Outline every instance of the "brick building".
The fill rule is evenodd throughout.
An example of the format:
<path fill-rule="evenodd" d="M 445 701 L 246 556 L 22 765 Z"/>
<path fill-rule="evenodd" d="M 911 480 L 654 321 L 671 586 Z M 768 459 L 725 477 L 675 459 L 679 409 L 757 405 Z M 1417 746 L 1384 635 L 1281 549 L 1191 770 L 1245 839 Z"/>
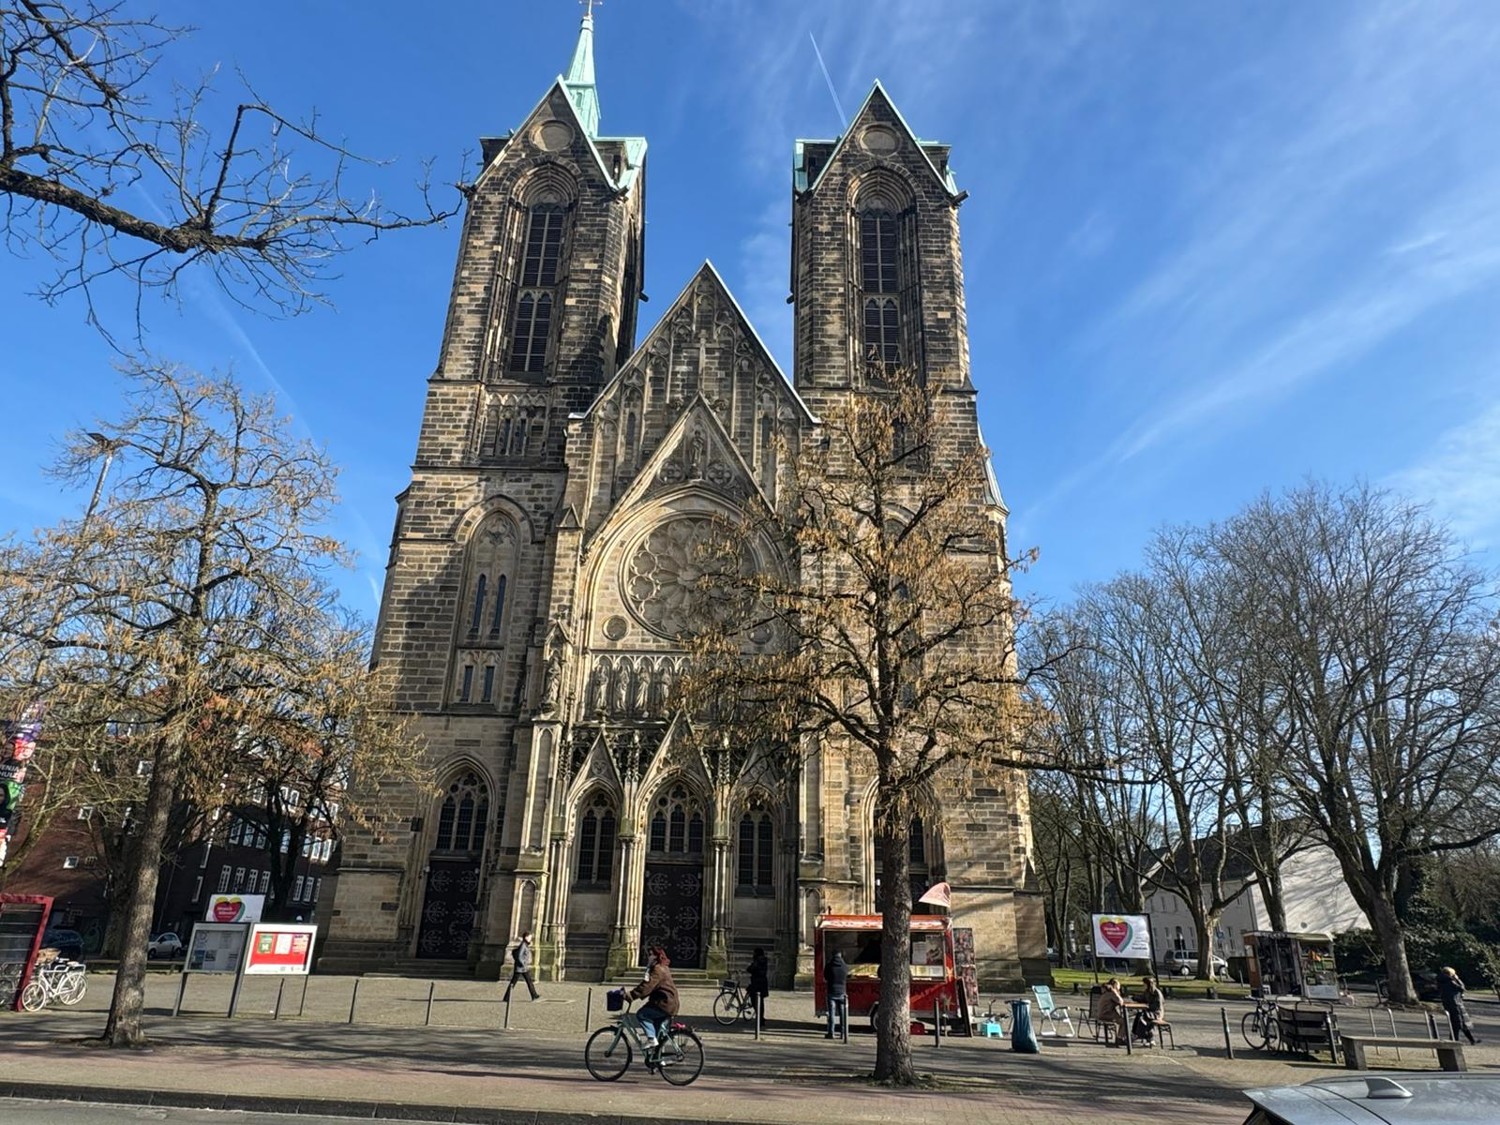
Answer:
<path fill-rule="evenodd" d="M 785 378 L 712 266 L 705 263 L 638 346 L 635 330 L 644 256 L 645 138 L 600 135 L 591 18 L 585 17 L 571 65 L 512 134 L 483 142 L 484 162 L 465 223 L 439 363 L 430 380 L 410 486 L 400 495 L 374 658 L 397 671 L 401 706 L 417 717 L 441 782 L 430 804 L 412 796 L 381 832 L 346 839 L 323 964 L 330 969 L 444 960 L 494 974 L 518 931 L 534 929 L 542 975 L 599 980 L 637 963 L 642 942 L 665 941 L 676 965 L 722 972 L 755 945 L 771 950 L 781 980 L 810 971 L 812 919 L 821 911 L 868 912 L 875 906 L 871 767 L 835 744 L 813 748 L 791 807 L 777 802 L 754 772 L 719 781 L 681 737 L 665 702 L 686 658 L 679 637 L 693 593 L 690 553 L 711 514 L 731 514 L 756 495 L 773 502 L 782 477 L 776 454 L 816 435 L 819 412 L 861 389 L 868 355 L 917 367 L 939 394 L 947 434 L 970 447 L 980 442 L 968 353 L 956 188 L 945 145 L 918 139 L 877 84 L 842 139 L 797 141 L 793 171 L 792 297 L 796 307 L 795 380 Z M 981 979 L 1018 980 L 1025 960 L 1045 966 L 1042 910 L 1029 871 L 1025 786 L 1017 782 L 951 802 L 913 841 L 914 882 L 951 881 L 959 924 L 974 926 Z M 1000 521 L 1005 510 L 992 481 L 986 502 Z"/>

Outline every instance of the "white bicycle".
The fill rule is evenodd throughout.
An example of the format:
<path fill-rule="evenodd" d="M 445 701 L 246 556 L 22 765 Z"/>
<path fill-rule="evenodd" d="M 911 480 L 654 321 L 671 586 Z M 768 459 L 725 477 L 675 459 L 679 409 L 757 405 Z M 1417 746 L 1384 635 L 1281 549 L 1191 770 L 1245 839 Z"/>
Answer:
<path fill-rule="evenodd" d="M 39 966 L 21 994 L 21 1006 L 28 1012 L 41 1011 L 51 1000 L 69 1006 L 77 1004 L 86 993 L 86 967 L 83 963 L 60 959 L 53 962 Z"/>

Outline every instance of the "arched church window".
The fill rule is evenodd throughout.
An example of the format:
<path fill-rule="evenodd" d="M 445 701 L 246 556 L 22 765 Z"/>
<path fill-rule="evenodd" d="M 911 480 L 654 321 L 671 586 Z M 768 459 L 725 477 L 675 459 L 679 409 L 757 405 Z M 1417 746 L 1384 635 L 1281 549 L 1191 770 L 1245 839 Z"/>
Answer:
<path fill-rule="evenodd" d="M 565 230 L 566 208 L 556 203 L 541 203 L 529 208 L 522 261 L 512 324 L 508 368 L 512 373 L 541 374 L 544 370 L 558 295 Z"/>
<path fill-rule="evenodd" d="M 648 851 L 672 855 L 699 856 L 703 853 L 705 837 L 705 820 L 697 801 L 682 785 L 675 785 L 655 799 L 649 824 Z"/>
<path fill-rule="evenodd" d="M 475 593 L 469 629 L 470 634 L 474 636 L 478 633 L 486 601 L 488 578 L 487 574 L 481 573 L 478 577 L 475 586 Z"/>
<path fill-rule="evenodd" d="M 487 785 L 472 771 L 466 771 L 449 786 L 440 808 L 435 844 L 436 851 L 476 854 L 482 851 L 488 815 L 489 802 Z"/>
<path fill-rule="evenodd" d="M 489 631 L 491 640 L 498 639 L 501 632 L 505 602 L 507 582 L 507 576 L 503 574 L 496 579 Z"/>
<path fill-rule="evenodd" d="M 613 855 L 616 831 L 616 819 L 613 806 L 605 795 L 595 795 L 585 809 L 579 825 L 576 879 L 578 883 L 608 886 L 611 881 Z"/>
<path fill-rule="evenodd" d="M 894 211 L 883 206 L 863 211 L 859 217 L 859 251 L 863 354 L 867 362 L 890 371 L 902 362 L 900 293 L 901 285 L 899 220 Z"/>
<path fill-rule="evenodd" d="M 772 889 L 774 824 L 770 813 L 758 802 L 741 816 L 738 828 L 737 884 L 739 890 L 747 892 L 770 893 Z"/>

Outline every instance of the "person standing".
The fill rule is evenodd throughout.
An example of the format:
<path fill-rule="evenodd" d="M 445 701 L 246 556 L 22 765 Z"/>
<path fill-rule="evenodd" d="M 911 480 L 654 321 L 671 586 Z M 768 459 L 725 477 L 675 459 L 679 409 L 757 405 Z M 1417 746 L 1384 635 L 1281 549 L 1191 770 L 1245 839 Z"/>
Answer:
<path fill-rule="evenodd" d="M 1480 1043 L 1473 1033 L 1473 1026 L 1464 1001 L 1465 985 L 1452 966 L 1444 966 L 1439 970 L 1438 985 L 1441 1003 L 1448 1016 L 1454 1041 L 1458 1039 L 1461 1031 L 1471 1045 Z"/>
<path fill-rule="evenodd" d="M 532 973 L 532 933 L 528 930 L 521 933 L 517 944 L 512 953 L 513 963 L 513 972 L 502 998 L 502 1002 L 508 1001 L 516 982 L 524 979 L 530 994 L 530 999 L 534 1001 L 540 998 L 535 986 Z"/>
<path fill-rule="evenodd" d="M 848 964 L 843 960 L 842 952 L 836 949 L 824 968 L 824 977 L 827 1006 L 827 1031 L 825 1038 L 832 1039 L 847 1026 L 848 1010 L 847 982 L 848 978 Z"/>
<path fill-rule="evenodd" d="M 765 1024 L 765 1001 L 769 991 L 769 961 L 763 949 L 757 946 L 753 951 L 748 969 L 749 983 L 748 994 L 756 1006 L 761 1026 Z"/>

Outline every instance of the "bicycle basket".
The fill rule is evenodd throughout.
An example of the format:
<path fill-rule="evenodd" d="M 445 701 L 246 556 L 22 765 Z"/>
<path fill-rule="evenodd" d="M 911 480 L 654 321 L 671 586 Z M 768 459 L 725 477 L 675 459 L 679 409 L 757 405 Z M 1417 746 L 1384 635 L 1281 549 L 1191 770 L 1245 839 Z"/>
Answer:
<path fill-rule="evenodd" d="M 737 980 L 732 978 L 722 979 L 720 983 L 721 990 L 737 990 L 739 986 Z"/>
<path fill-rule="evenodd" d="M 624 994 L 623 990 L 611 990 L 606 993 L 606 1011 L 615 1012 L 623 1010 L 624 1006 Z"/>

